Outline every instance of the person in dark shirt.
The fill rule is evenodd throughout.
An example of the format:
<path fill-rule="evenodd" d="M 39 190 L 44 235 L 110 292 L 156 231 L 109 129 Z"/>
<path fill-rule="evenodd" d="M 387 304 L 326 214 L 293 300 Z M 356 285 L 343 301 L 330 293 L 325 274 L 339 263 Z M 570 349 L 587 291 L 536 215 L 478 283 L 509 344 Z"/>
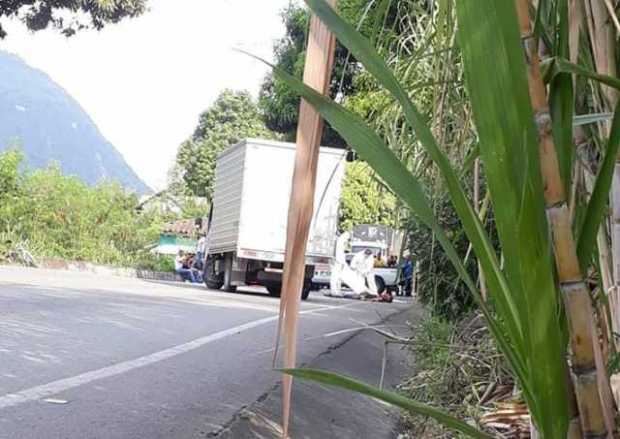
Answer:
<path fill-rule="evenodd" d="M 388 259 L 388 267 L 393 268 L 397 266 L 397 259 L 396 255 L 391 255 Z"/>
<path fill-rule="evenodd" d="M 406 296 L 411 296 L 412 292 L 413 268 L 413 264 L 411 260 L 411 256 L 409 255 L 405 257 L 405 261 L 402 268 L 402 272 L 401 289 L 402 293 Z"/>
<path fill-rule="evenodd" d="M 175 259 L 175 269 L 176 273 L 180 275 L 184 281 L 192 282 L 193 283 L 197 283 L 198 279 L 194 270 L 192 269 L 188 259 L 183 250 L 179 250 L 179 251 Z"/>

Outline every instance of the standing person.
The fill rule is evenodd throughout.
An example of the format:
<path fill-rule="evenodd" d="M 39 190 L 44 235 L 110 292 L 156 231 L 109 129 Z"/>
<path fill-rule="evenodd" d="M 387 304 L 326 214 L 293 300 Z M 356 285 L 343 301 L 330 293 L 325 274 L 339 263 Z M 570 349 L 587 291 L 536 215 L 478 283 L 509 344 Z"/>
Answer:
<path fill-rule="evenodd" d="M 388 267 L 393 268 L 397 266 L 397 258 L 395 255 L 391 255 L 388 260 Z"/>
<path fill-rule="evenodd" d="M 366 293 L 369 296 L 377 296 L 377 288 L 374 276 L 374 265 L 375 259 L 372 250 L 368 248 L 355 254 L 351 262 L 351 268 L 361 276 L 365 278 L 367 286 Z"/>
<path fill-rule="evenodd" d="M 192 268 L 185 268 L 186 262 L 186 258 L 184 250 L 180 250 L 175 258 L 175 272 L 181 276 L 184 281 L 189 281 L 193 283 L 198 283 L 195 272 Z"/>
<path fill-rule="evenodd" d="M 198 241 L 196 251 L 196 257 L 194 267 L 197 269 L 201 270 L 204 266 L 205 259 L 207 250 L 207 237 L 205 233 L 201 233 L 200 238 Z"/>
<path fill-rule="evenodd" d="M 331 269 L 330 282 L 330 294 L 338 297 L 342 297 L 341 289 L 342 285 L 342 273 L 346 266 L 345 251 L 350 238 L 350 233 L 345 230 L 338 238 L 336 242 L 335 253 L 335 259 Z"/>
<path fill-rule="evenodd" d="M 403 280 L 401 281 L 403 294 L 406 296 L 411 296 L 412 292 L 413 268 L 413 264 L 411 260 L 411 255 L 406 255 L 404 264 L 402 268 L 402 276 Z"/>

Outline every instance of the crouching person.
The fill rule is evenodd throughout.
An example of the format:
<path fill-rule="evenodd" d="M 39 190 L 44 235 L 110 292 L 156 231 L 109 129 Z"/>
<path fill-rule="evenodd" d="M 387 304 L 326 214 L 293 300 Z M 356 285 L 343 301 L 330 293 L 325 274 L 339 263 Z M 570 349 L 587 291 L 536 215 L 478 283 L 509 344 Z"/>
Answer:
<path fill-rule="evenodd" d="M 351 262 L 351 267 L 358 275 L 366 280 L 366 291 L 361 294 L 361 298 L 371 298 L 377 296 L 377 286 L 375 281 L 374 268 L 374 263 L 375 259 L 372 250 L 368 248 L 355 254 Z"/>

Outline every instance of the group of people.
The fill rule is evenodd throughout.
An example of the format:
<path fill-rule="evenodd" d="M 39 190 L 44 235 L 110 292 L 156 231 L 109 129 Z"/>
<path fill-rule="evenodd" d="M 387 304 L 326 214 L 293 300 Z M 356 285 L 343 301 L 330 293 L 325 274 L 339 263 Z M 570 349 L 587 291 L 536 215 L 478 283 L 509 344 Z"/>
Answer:
<path fill-rule="evenodd" d="M 413 274 L 413 264 L 410 254 L 404 257 L 402 266 L 400 268 L 400 275 L 398 285 L 398 289 L 396 289 L 396 294 L 400 296 L 412 296 Z M 385 264 L 380 254 L 375 257 L 374 268 L 398 268 L 398 260 L 395 255 L 391 255 L 388 259 L 387 265 Z M 375 301 L 392 303 L 393 299 L 392 290 L 386 289 L 382 292 L 377 294 Z M 371 285 L 371 279 L 376 293 L 376 282 L 374 282 L 374 275 L 367 275 L 367 284 Z"/>
<path fill-rule="evenodd" d="M 335 296 L 342 296 L 341 290 L 343 282 L 356 293 L 363 298 L 371 298 L 376 301 L 385 302 L 393 302 L 393 295 L 391 289 L 386 288 L 379 293 L 376 283 L 374 269 L 387 267 L 392 268 L 398 268 L 398 258 L 394 255 L 390 255 L 386 262 L 380 254 L 375 254 L 369 247 L 354 254 L 349 265 L 347 263 L 345 254 L 350 238 L 350 232 L 344 232 L 337 238 L 335 253 L 335 258 L 331 273 L 330 284 L 330 295 Z M 399 287 L 396 294 L 411 296 L 412 292 L 413 272 L 413 263 L 409 255 L 404 258 L 400 273 Z"/>
<path fill-rule="evenodd" d="M 375 259 L 374 263 L 374 267 L 377 268 L 396 268 L 398 264 L 398 259 L 396 255 L 390 255 L 386 262 L 380 254 L 378 254 Z"/>
<path fill-rule="evenodd" d="M 205 234 L 202 234 L 197 242 L 196 253 L 185 252 L 184 250 L 179 250 L 175 259 L 175 272 L 180 275 L 184 281 L 194 283 L 200 283 L 203 281 L 202 276 L 207 250 L 207 238 Z"/>

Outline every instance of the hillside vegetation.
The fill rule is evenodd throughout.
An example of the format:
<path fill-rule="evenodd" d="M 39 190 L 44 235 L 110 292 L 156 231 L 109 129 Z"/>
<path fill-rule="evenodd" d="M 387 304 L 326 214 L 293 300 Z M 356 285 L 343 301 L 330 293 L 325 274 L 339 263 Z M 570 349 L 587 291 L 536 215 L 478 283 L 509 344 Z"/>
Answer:
<path fill-rule="evenodd" d="M 136 208 L 138 201 L 137 196 L 124 190 L 119 184 L 107 182 L 90 187 L 77 178 L 63 175 L 57 166 L 31 171 L 20 171 L 23 155 L 14 149 L 0 154 L 0 255 L 16 244 L 21 244 L 38 257 L 49 257 L 116 265 L 152 267 L 157 262 L 148 250 L 156 242 L 163 223 L 169 218 L 154 211 L 137 212 Z"/>

